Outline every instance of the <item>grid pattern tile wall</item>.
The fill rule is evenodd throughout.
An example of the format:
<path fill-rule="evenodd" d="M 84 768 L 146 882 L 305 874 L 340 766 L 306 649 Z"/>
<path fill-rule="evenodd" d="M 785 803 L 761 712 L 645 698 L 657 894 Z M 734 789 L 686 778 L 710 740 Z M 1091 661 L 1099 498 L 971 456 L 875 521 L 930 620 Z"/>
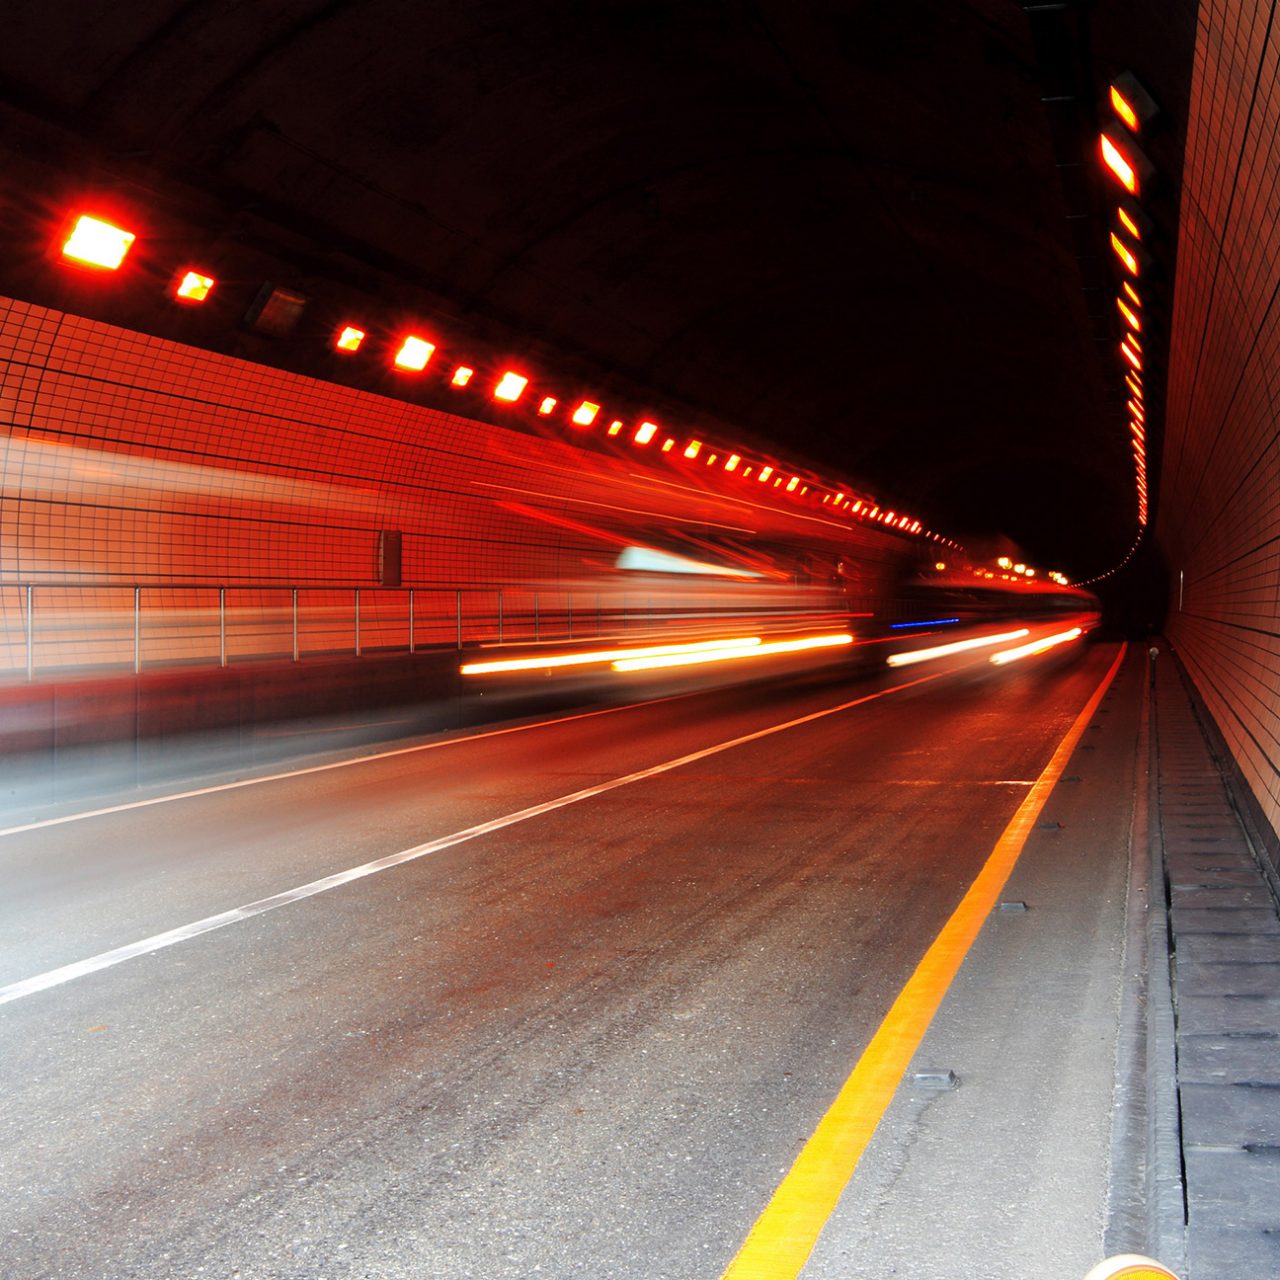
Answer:
<path fill-rule="evenodd" d="M 460 635 L 464 611 L 472 639 L 526 620 L 565 632 L 619 603 L 614 562 L 628 542 L 709 530 L 747 546 L 762 534 L 803 542 L 812 520 L 693 483 L 679 484 L 631 460 L 267 368 L 16 301 L 0 301 L 0 675 L 53 667 L 180 662 L 342 651 L 438 642 Z M 380 537 L 387 530 L 400 535 L 402 591 L 381 591 Z"/>
<path fill-rule="evenodd" d="M 1255 0 L 1204 0 L 1200 9 L 1187 139 L 1158 533 L 1173 575 L 1170 633 L 1273 828 L 1280 829 L 1280 267 L 1280 25 L 1276 5 Z"/>

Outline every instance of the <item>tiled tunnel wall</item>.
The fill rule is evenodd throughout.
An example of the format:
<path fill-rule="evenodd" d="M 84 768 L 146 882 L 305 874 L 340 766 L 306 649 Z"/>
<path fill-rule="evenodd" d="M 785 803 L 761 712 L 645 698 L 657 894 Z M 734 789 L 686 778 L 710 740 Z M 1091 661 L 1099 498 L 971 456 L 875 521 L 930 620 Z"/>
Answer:
<path fill-rule="evenodd" d="M 28 304 L 0 301 L 0 676 L 81 666 L 182 663 L 289 656 L 296 643 L 306 654 L 339 653 L 353 645 L 357 587 L 361 644 L 369 651 L 453 641 L 492 638 L 503 616 L 506 640 L 531 626 L 553 634 L 599 626 L 601 608 L 644 609 L 646 583 L 613 570 L 619 551 L 629 544 L 707 540 L 761 555 L 771 536 L 793 547 L 830 539 L 829 523 L 718 491 L 713 483 L 661 474 L 641 462 L 274 370 Z M 804 608 L 831 600 L 830 580 L 817 571 L 770 583 L 769 607 Z M 399 589 L 380 590 L 379 537 L 384 530 L 400 534 L 403 559 Z M 876 561 L 896 539 L 870 530 L 847 538 L 862 566 Z M 724 580 L 716 585 L 714 607 L 751 607 L 751 585 Z M 700 589 L 687 576 L 664 587 L 669 603 L 683 609 Z M 458 623 L 457 591 L 467 593 Z"/>
<path fill-rule="evenodd" d="M 1280 375 L 1280 34 L 1275 5 L 1254 0 L 1205 0 L 1200 7 L 1184 173 L 1158 533 L 1172 573 L 1169 632 L 1273 834 L 1280 825 Z"/>

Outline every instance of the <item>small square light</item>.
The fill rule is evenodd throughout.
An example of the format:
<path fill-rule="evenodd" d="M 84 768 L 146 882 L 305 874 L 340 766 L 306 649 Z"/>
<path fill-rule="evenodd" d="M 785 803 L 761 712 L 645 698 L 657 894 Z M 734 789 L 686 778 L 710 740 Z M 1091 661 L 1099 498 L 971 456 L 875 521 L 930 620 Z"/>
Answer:
<path fill-rule="evenodd" d="M 177 300 L 194 304 L 202 303 L 208 296 L 216 283 L 213 279 L 194 270 L 186 270 L 177 280 L 174 290 L 174 296 Z"/>
<path fill-rule="evenodd" d="M 336 336 L 334 345 L 336 350 L 346 353 L 353 353 L 359 350 L 366 336 L 365 332 L 357 327 L 348 325 L 343 327 Z"/>
<path fill-rule="evenodd" d="M 556 397 L 547 396 L 539 403 L 538 413 L 543 416 L 550 415 L 554 410 L 558 402 Z"/>
<path fill-rule="evenodd" d="M 675 439 L 668 437 L 664 442 L 662 446 L 662 452 L 665 453 L 671 452 L 675 446 Z"/>
<path fill-rule="evenodd" d="M 494 389 L 494 397 L 503 401 L 513 402 L 519 399 L 528 383 L 527 378 L 511 371 L 506 371 Z"/>
<path fill-rule="evenodd" d="M 733 472 L 737 470 L 741 462 L 741 456 L 736 454 L 731 454 L 725 463 L 724 468 L 726 472 Z"/>
<path fill-rule="evenodd" d="M 684 451 L 684 457 L 688 459 L 693 459 L 697 457 L 701 450 L 701 442 L 696 440 L 691 440 Z"/>
<path fill-rule="evenodd" d="M 646 421 L 641 423 L 635 434 L 634 439 L 635 443 L 643 445 L 649 443 L 658 431 L 657 425 L 651 422 Z"/>
<path fill-rule="evenodd" d="M 80 215 L 61 249 L 62 255 L 84 265 L 110 270 L 119 269 L 136 238 L 135 234 L 89 215 Z"/>
<path fill-rule="evenodd" d="M 422 371 L 435 351 L 435 345 L 416 336 L 407 336 L 393 361 L 397 367 L 409 371 Z"/>
<path fill-rule="evenodd" d="M 581 426 L 588 426 L 592 425 L 600 409 L 600 405 L 584 400 L 575 411 L 572 417 L 572 423 Z"/>
<path fill-rule="evenodd" d="M 451 379 L 451 385 L 461 388 L 467 386 L 474 374 L 474 370 L 466 366 L 459 366 L 454 372 Z"/>
<path fill-rule="evenodd" d="M 607 434 L 611 436 L 616 436 L 620 434 L 623 428 L 623 422 L 620 420 L 615 420 L 610 423 Z"/>

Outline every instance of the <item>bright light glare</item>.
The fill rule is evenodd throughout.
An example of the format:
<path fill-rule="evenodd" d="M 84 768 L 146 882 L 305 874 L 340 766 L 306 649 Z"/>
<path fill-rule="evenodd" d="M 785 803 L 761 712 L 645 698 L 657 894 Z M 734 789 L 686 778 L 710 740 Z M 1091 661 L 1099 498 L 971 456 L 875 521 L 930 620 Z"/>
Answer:
<path fill-rule="evenodd" d="M 474 374 L 474 370 L 470 367 L 464 366 L 459 366 L 455 371 L 451 379 L 451 384 L 456 387 L 465 387 L 470 381 Z"/>
<path fill-rule="evenodd" d="M 336 349 L 341 352 L 352 353 L 358 351 L 366 336 L 365 332 L 357 327 L 348 325 L 343 327 L 337 336 L 334 344 Z"/>
<path fill-rule="evenodd" d="M 1115 232 L 1110 232 L 1110 239 L 1111 246 L 1118 257 L 1128 271 L 1135 276 L 1139 274 L 1139 264 L 1135 256 Z"/>
<path fill-rule="evenodd" d="M 584 400 L 577 408 L 572 416 L 572 421 L 575 425 L 584 426 L 592 425 L 600 409 L 600 405 Z"/>
<path fill-rule="evenodd" d="M 644 657 L 693 654 L 727 648 L 735 652 L 748 651 L 762 643 L 761 637 L 749 636 L 676 644 L 597 651 L 553 654 L 515 659 L 504 659 L 463 664 L 460 668 L 461 675 L 474 675 L 533 670 L 541 670 L 640 659 Z"/>
<path fill-rule="evenodd" d="M 539 414 L 545 416 L 553 412 L 558 402 L 557 398 L 548 396 L 543 399 L 540 404 L 538 410 Z"/>
<path fill-rule="evenodd" d="M 649 443 L 653 438 L 657 432 L 658 428 L 656 424 L 648 421 L 643 421 L 635 433 L 634 438 L 635 443 L 643 445 Z"/>
<path fill-rule="evenodd" d="M 1135 195 L 1139 194 L 1139 181 L 1136 171 L 1117 145 L 1104 133 L 1099 137 L 1102 157 L 1107 166 L 1129 193 Z"/>
<path fill-rule="evenodd" d="M 892 667 L 902 667 L 936 659 L 957 653 L 1002 643 L 1021 638 L 1029 634 L 1029 629 L 1023 628 L 1011 632 L 972 638 L 938 646 L 890 655 L 887 659 L 887 664 Z"/>
<path fill-rule="evenodd" d="M 396 366 L 405 370 L 418 371 L 423 370 L 436 348 L 433 344 L 415 336 L 408 336 L 404 341 L 394 360 Z"/>
<path fill-rule="evenodd" d="M 102 220 L 83 214 L 77 220 L 68 238 L 62 246 L 62 254 L 83 264 L 113 270 L 118 269 L 136 238 L 134 234 Z"/>
<path fill-rule="evenodd" d="M 1137 111 L 1127 100 L 1116 86 L 1112 85 L 1110 89 L 1110 102 L 1116 113 L 1130 130 L 1138 133 L 1141 123 Z"/>
<path fill-rule="evenodd" d="M 1047 637 L 1031 643 L 991 655 L 990 662 L 996 665 L 1004 665 L 1031 656 L 1076 639 L 1083 634 L 1082 628 L 1076 627 L 1068 631 Z"/>
<path fill-rule="evenodd" d="M 613 669 L 620 672 L 700 664 L 704 663 L 836 647 L 852 644 L 855 637 L 848 633 L 839 633 L 782 641 L 759 643 L 753 647 L 723 648 L 702 653 L 691 653 L 623 659 L 613 662 Z"/>
<path fill-rule="evenodd" d="M 506 371 L 502 376 L 493 393 L 495 398 L 510 402 L 518 400 L 528 383 L 527 378 L 511 371 Z"/>
<path fill-rule="evenodd" d="M 203 302 L 214 287 L 215 282 L 212 278 L 192 270 L 188 270 L 182 276 L 175 289 L 175 298 L 195 303 Z"/>
<path fill-rule="evenodd" d="M 1136 312 L 1127 305 L 1122 298 L 1116 297 L 1116 303 L 1118 308 L 1131 329 L 1135 332 L 1141 332 L 1142 328 L 1141 322 Z"/>

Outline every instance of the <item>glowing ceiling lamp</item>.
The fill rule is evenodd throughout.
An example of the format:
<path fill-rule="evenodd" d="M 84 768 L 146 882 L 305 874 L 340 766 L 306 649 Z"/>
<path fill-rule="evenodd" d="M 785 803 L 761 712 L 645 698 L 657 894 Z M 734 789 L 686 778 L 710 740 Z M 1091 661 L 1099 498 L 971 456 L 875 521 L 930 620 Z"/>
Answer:
<path fill-rule="evenodd" d="M 1140 355 L 1131 347 L 1127 341 L 1122 341 L 1119 345 L 1120 352 L 1131 366 L 1136 370 L 1140 372 L 1142 368 L 1142 363 Z"/>
<path fill-rule="evenodd" d="M 1128 306 L 1122 298 L 1117 297 L 1116 300 L 1117 307 L 1122 315 L 1128 326 L 1135 332 L 1141 332 L 1141 322 L 1139 317 L 1135 311 Z"/>
<path fill-rule="evenodd" d="M 1145 413 L 1141 405 L 1135 399 L 1130 399 L 1127 403 L 1128 408 L 1135 418 L 1141 421 L 1145 421 Z"/>
<path fill-rule="evenodd" d="M 1133 374 L 1125 374 L 1125 380 L 1126 384 L 1137 400 L 1141 401 L 1144 398 L 1140 381 Z"/>
<path fill-rule="evenodd" d="M 394 359 L 396 367 L 409 371 L 422 371 L 435 351 L 435 345 L 417 336 L 407 336 Z"/>
<path fill-rule="evenodd" d="M 1121 287 L 1123 291 L 1134 305 L 1138 307 L 1142 307 L 1142 301 L 1134 286 L 1128 280 L 1121 280 Z"/>
<path fill-rule="evenodd" d="M 575 425 L 584 426 L 592 426 L 601 406 L 595 403 L 583 400 L 572 415 L 572 421 Z"/>
<path fill-rule="evenodd" d="M 1129 194 L 1136 196 L 1141 193 L 1142 184 L 1154 171 L 1149 161 L 1136 146 L 1104 131 L 1100 136 L 1099 146 L 1102 160 L 1113 176 Z"/>
<path fill-rule="evenodd" d="M 676 442 L 673 438 L 667 437 L 662 446 L 662 453 L 670 453 L 675 447 Z"/>
<path fill-rule="evenodd" d="M 1121 262 L 1131 275 L 1137 276 L 1140 272 L 1139 262 L 1136 256 L 1116 232 L 1110 232 L 1110 243 L 1113 250 Z"/>
<path fill-rule="evenodd" d="M 451 385 L 460 388 L 467 386 L 474 375 L 474 369 L 466 366 L 459 366 L 454 372 L 451 378 Z"/>
<path fill-rule="evenodd" d="M 648 444 L 654 437 L 658 430 L 657 425 L 651 422 L 644 421 L 639 426 L 633 438 L 635 443 L 642 445 Z"/>
<path fill-rule="evenodd" d="M 794 492 L 799 485 L 799 478 L 793 475 L 789 480 L 786 486 L 786 492 Z"/>
<path fill-rule="evenodd" d="M 558 402 L 555 397 L 547 396 L 540 403 L 538 409 L 539 416 L 549 416 L 554 410 Z"/>
<path fill-rule="evenodd" d="M 613 420 L 608 427 L 607 434 L 610 436 L 616 436 L 620 434 L 623 428 L 623 422 L 620 420 Z"/>
<path fill-rule="evenodd" d="M 1117 217 L 1123 228 L 1136 239 L 1142 239 L 1142 232 L 1136 220 L 1122 206 L 1117 208 Z"/>
<path fill-rule="evenodd" d="M 700 453 L 702 446 L 700 441 L 695 440 L 691 440 L 683 452 L 683 456 L 687 459 L 695 459 Z"/>
<path fill-rule="evenodd" d="M 500 379 L 493 392 L 494 398 L 508 402 L 515 402 L 520 398 L 528 384 L 528 378 L 512 371 L 505 371 Z"/>
<path fill-rule="evenodd" d="M 740 456 L 735 453 L 730 455 L 725 461 L 724 470 L 727 472 L 733 472 L 737 470 L 741 462 Z"/>
<path fill-rule="evenodd" d="M 135 234 L 106 221 L 87 215 L 80 215 L 61 248 L 62 255 L 78 264 L 108 270 L 116 270 L 121 266 L 136 238 Z"/>
<path fill-rule="evenodd" d="M 214 287 L 215 283 L 214 279 L 194 270 L 186 270 L 177 278 L 174 288 L 174 296 L 176 300 L 191 304 L 199 304 L 205 300 Z"/>
<path fill-rule="evenodd" d="M 1115 113 L 1130 131 L 1139 133 L 1142 127 L 1158 114 L 1159 109 L 1155 101 L 1132 72 L 1126 71 L 1115 77 L 1109 87 L 1109 102 Z"/>
<path fill-rule="evenodd" d="M 773 468 L 767 465 L 760 468 L 757 478 L 759 482 L 766 482 L 773 474 Z"/>
<path fill-rule="evenodd" d="M 359 350 L 367 335 L 365 331 L 355 326 L 345 325 L 337 334 L 334 340 L 334 346 L 337 351 L 350 354 Z"/>

